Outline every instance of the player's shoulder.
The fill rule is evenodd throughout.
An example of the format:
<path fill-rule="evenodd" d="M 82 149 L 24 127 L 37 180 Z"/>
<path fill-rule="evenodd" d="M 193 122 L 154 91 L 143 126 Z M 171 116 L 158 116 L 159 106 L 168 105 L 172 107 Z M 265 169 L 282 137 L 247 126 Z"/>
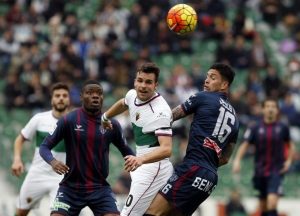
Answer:
<path fill-rule="evenodd" d="M 170 107 L 166 100 L 163 96 L 158 93 L 156 97 L 154 98 L 153 102 L 154 102 L 157 107 L 158 105 L 161 109 L 165 109 L 169 110 L 170 108 Z"/>
<path fill-rule="evenodd" d="M 37 113 L 35 115 L 34 114 L 32 118 L 39 119 L 41 119 L 53 117 L 52 112 L 52 110 L 47 110 L 49 111 L 45 111 Z"/>
<path fill-rule="evenodd" d="M 62 117 L 61 119 L 68 120 L 76 119 L 78 115 L 79 111 L 80 113 L 82 108 L 76 108 L 72 110 Z"/>
<path fill-rule="evenodd" d="M 137 93 L 135 89 L 131 89 L 126 93 L 125 97 L 128 98 L 135 98 L 137 95 Z"/>

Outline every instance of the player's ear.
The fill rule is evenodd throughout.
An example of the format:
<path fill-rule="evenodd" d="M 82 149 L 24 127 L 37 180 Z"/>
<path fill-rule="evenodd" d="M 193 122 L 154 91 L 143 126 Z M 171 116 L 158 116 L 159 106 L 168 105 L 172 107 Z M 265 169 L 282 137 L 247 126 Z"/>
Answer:
<path fill-rule="evenodd" d="M 221 89 L 224 90 L 228 88 L 229 88 L 229 82 L 227 80 L 223 80 L 221 84 Z"/>

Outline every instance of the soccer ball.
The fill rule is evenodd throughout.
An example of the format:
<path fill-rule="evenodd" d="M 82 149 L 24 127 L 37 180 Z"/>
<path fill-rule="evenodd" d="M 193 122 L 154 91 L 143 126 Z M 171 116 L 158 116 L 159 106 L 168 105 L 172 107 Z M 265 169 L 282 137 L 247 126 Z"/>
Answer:
<path fill-rule="evenodd" d="M 194 31 L 196 27 L 197 21 L 197 15 L 194 9 L 190 6 L 186 4 L 178 4 L 174 6 L 168 11 L 167 18 L 167 24 L 170 30 L 176 33 L 176 34 L 183 35 Z"/>

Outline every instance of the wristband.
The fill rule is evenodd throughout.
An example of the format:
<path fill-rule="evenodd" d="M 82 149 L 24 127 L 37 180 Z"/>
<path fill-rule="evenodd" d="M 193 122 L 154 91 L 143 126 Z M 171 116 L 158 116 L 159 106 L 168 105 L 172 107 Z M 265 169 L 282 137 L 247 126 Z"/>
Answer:
<path fill-rule="evenodd" d="M 109 121 L 110 120 L 106 117 L 106 113 L 103 113 L 103 114 L 101 118 L 102 121 L 105 122 Z"/>

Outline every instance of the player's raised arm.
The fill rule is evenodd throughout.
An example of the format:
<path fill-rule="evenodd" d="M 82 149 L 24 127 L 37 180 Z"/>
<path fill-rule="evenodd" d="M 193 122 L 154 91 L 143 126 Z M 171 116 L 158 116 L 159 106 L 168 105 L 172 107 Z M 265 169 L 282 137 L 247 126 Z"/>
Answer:
<path fill-rule="evenodd" d="M 128 109 L 128 107 L 125 103 L 124 98 L 122 98 L 115 103 L 102 115 L 101 120 L 102 124 L 105 129 L 112 129 L 112 125 L 110 120 L 109 119 L 115 116 L 124 112 Z"/>
<path fill-rule="evenodd" d="M 241 165 L 241 161 L 246 153 L 249 146 L 249 142 L 248 141 L 244 141 L 239 147 L 237 151 L 236 155 L 233 161 L 233 165 L 232 169 L 233 173 L 237 173 L 240 172 Z"/>

